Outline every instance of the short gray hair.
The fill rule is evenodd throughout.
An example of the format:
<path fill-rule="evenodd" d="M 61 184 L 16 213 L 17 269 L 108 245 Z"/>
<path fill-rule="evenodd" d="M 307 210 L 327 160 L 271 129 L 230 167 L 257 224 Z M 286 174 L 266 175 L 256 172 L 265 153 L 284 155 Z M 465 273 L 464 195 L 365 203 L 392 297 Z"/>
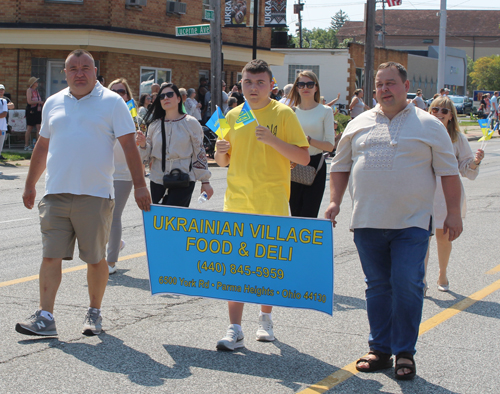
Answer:
<path fill-rule="evenodd" d="M 284 86 L 283 91 L 285 96 L 289 96 L 288 95 L 292 89 L 293 85 L 294 84 L 288 84 Z"/>

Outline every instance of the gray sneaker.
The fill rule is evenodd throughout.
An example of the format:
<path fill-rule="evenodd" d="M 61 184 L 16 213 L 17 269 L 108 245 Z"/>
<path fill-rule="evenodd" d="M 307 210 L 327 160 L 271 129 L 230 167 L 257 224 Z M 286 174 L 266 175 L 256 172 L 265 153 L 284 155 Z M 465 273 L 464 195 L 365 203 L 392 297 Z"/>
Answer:
<path fill-rule="evenodd" d="M 275 339 L 273 331 L 273 325 L 272 321 L 270 317 L 265 315 L 261 315 L 263 316 L 259 316 L 259 327 L 256 333 L 256 340 L 258 341 L 267 342 L 274 341 Z"/>
<path fill-rule="evenodd" d="M 228 351 L 232 351 L 236 349 L 244 347 L 244 336 L 242 331 L 237 329 L 232 323 L 228 328 L 225 337 L 218 341 L 216 346 L 218 350 Z"/>
<path fill-rule="evenodd" d="M 85 318 L 82 333 L 87 336 L 99 335 L 102 331 L 102 317 L 99 313 L 99 309 L 91 308 L 87 312 Z"/>
<path fill-rule="evenodd" d="M 37 310 L 26 322 L 16 324 L 15 329 L 17 332 L 26 335 L 49 336 L 57 336 L 57 332 L 55 322 L 55 320 L 51 320 L 44 317 L 40 315 L 41 310 Z"/>

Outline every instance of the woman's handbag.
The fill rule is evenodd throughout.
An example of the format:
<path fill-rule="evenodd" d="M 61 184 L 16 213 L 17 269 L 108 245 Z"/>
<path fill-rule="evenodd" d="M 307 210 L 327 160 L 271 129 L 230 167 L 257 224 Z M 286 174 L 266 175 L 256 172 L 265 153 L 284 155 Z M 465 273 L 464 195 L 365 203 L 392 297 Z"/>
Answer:
<path fill-rule="evenodd" d="M 163 179 L 163 187 L 170 189 L 187 188 L 190 183 L 190 179 L 189 174 L 184 172 L 177 168 L 175 168 L 170 170 L 169 174 L 164 174 Z M 161 119 L 162 143 L 162 172 L 165 173 L 166 149 L 166 135 L 165 131 L 164 118 Z M 170 165 L 173 163 L 170 159 Z"/>
<path fill-rule="evenodd" d="M 324 162 L 325 154 L 323 153 L 317 168 L 312 167 L 307 165 L 305 166 L 298 164 L 291 170 L 291 181 L 309 186 L 313 184 L 316 175 L 321 168 Z"/>
<path fill-rule="evenodd" d="M 185 188 L 189 186 L 190 181 L 189 174 L 185 173 L 178 169 L 176 167 L 169 172 L 171 173 L 163 175 L 163 186 L 170 189 L 181 188 Z"/>

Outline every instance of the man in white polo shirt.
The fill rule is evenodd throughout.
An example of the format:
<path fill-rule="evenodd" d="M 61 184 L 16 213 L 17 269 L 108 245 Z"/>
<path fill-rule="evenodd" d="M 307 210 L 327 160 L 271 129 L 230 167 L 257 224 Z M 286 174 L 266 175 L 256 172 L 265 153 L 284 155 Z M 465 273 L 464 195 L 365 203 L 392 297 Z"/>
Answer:
<path fill-rule="evenodd" d="M 33 153 L 23 195 L 24 205 L 29 209 L 33 209 L 36 193 L 35 185 L 46 168 L 46 192 L 39 204 L 39 208 L 43 247 L 43 258 L 39 274 L 40 290 L 40 308 L 25 322 L 16 324 L 16 331 L 26 335 L 57 336 L 53 312 L 55 299 L 62 275 L 61 270 L 62 260 L 72 260 L 76 240 L 78 240 L 79 256 L 87 265 L 87 277 L 90 306 L 84 320 L 83 335 L 98 335 L 102 329 L 101 304 L 108 278 L 108 267 L 105 258 L 105 246 L 108 241 L 114 205 L 113 172 L 113 148 L 116 143 L 121 143 L 133 180 L 137 205 L 144 210 L 149 210 L 151 200 L 143 175 L 141 162 L 135 141 L 135 127 L 126 105 L 122 98 L 104 87 L 96 81 L 96 68 L 92 54 L 83 50 L 75 50 L 68 55 L 64 66 L 69 87 L 48 98 L 43 108 L 40 136 Z"/>
<path fill-rule="evenodd" d="M 414 355 L 422 313 L 424 288 L 424 261 L 432 228 L 433 203 L 436 184 L 436 175 L 441 176 L 448 212 L 443 231 L 449 234 L 450 241 L 456 239 L 462 231 L 460 206 L 461 190 L 458 168 L 451 141 L 445 128 L 437 118 L 407 102 L 406 97 L 409 87 L 406 70 L 400 63 L 388 62 L 379 66 L 375 81 L 378 106 L 363 113 L 350 122 L 341 139 L 331 168 L 330 189 L 331 202 L 325 214 L 335 226 L 343 195 L 348 185 L 353 204 L 353 210 L 350 227 L 354 232 L 354 239 L 366 279 L 367 314 L 370 326 L 369 354 L 356 362 L 356 369 L 362 372 L 372 372 L 393 366 L 392 355 L 396 355 L 395 378 L 401 380 L 412 379 L 416 373 Z"/>

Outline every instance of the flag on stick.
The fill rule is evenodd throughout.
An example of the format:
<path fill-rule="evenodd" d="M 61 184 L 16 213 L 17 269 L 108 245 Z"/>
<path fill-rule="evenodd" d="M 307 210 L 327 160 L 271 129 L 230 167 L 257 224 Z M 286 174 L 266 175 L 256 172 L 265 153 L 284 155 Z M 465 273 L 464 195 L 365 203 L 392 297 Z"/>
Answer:
<path fill-rule="evenodd" d="M 402 0 L 386 0 L 388 5 L 388 7 L 402 5 Z"/>
<path fill-rule="evenodd" d="M 489 128 L 489 123 L 488 121 L 484 119 L 479 119 L 478 122 L 481 128 L 483 135 L 478 141 L 482 142 L 481 147 L 480 149 L 484 150 L 485 147 L 488 140 L 491 139 L 494 133 L 494 130 Z"/>
<path fill-rule="evenodd" d="M 246 100 L 238 117 L 234 126 L 235 130 L 240 128 L 254 121 L 256 121 L 258 126 L 259 124 L 256 118 L 247 101 Z"/>
<path fill-rule="evenodd" d="M 133 98 L 126 103 L 130 112 L 132 117 L 135 118 L 137 115 L 137 110 Z"/>
<path fill-rule="evenodd" d="M 225 117 L 220 108 L 216 105 L 216 111 L 212 115 L 208 121 L 207 120 L 206 126 L 212 130 L 219 138 L 223 139 L 225 135 L 230 128 L 228 123 Z"/>

